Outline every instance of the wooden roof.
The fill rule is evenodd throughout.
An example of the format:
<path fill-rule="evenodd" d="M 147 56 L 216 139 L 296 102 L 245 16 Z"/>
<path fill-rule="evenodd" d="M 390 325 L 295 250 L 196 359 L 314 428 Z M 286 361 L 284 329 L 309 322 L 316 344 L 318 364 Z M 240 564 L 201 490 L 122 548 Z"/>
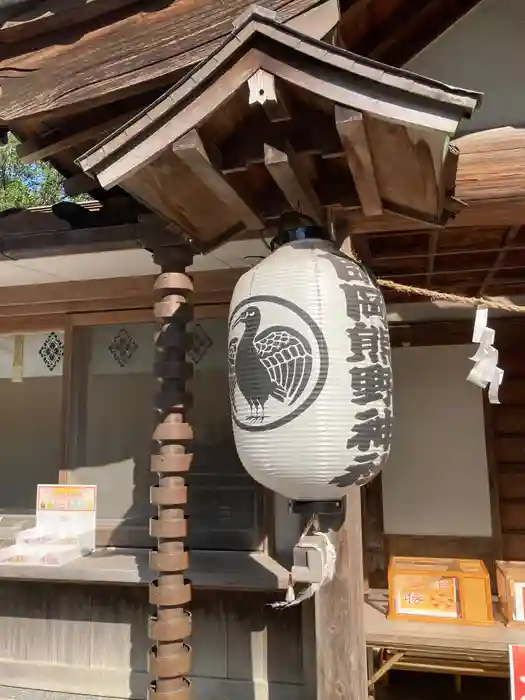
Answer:
<path fill-rule="evenodd" d="M 45 0 L 40 2 L 15 5 L 0 17 L 0 81 L 2 89 L 1 120 L 11 122 L 60 111 L 63 115 L 90 109 L 93 104 L 110 104 L 132 92 L 148 91 L 154 86 L 173 82 L 173 74 L 193 66 L 212 52 L 231 30 L 232 20 L 250 4 L 248 0 L 80 0 Z M 400 50 L 405 61 L 480 0 L 470 0 L 338 0 L 342 15 L 338 35 L 342 45 L 359 53 L 399 66 Z M 278 12 L 281 21 L 288 21 L 322 4 L 327 0 L 259 0 L 259 4 Z"/>
<path fill-rule="evenodd" d="M 149 89 L 154 85 L 164 85 L 210 55 L 231 31 L 233 19 L 251 4 L 248 0 L 178 0 L 174 2 L 141 2 L 133 4 L 134 13 L 112 23 L 102 16 L 99 24 L 80 36 L 72 32 L 68 42 L 61 43 L 59 34 L 54 42 L 41 40 L 44 46 L 36 52 L 31 45 L 26 55 L 20 53 L 19 43 L 11 47 L 16 56 L 7 55 L 0 65 L 0 78 L 2 85 L 2 99 L 0 105 L 0 118 L 7 123 L 52 112 L 66 114 L 83 109 L 92 109 L 95 105 L 114 101 L 133 92 Z M 320 4 L 323 0 L 265 0 L 264 5 L 278 12 L 282 21 L 289 21 Z M 108 0 L 91 0 L 91 4 L 100 4 Z M 0 32 L 0 42 L 6 29 Z"/>
<path fill-rule="evenodd" d="M 129 118 L 147 108 L 186 72 L 215 51 L 231 31 L 234 18 L 251 3 L 247 0 L 48 0 L 32 5 L 20 6 L 8 17 L 0 16 L 0 119 L 23 138 L 22 152 L 27 161 L 47 157 L 66 174 L 75 176 L 66 184 L 72 193 L 89 190 L 98 197 L 111 199 L 121 190 L 118 186 L 106 192 L 80 173 L 75 160 Z M 521 291 L 524 279 L 521 225 L 525 219 L 525 131 L 517 129 L 459 139 L 460 151 L 456 196 L 469 204 L 443 230 L 387 212 L 380 216 L 366 217 L 361 210 L 359 197 L 350 174 L 339 134 L 324 110 L 304 99 L 304 92 L 297 90 L 291 94 L 291 103 L 304 109 L 312 129 L 300 128 L 292 133 L 292 144 L 299 157 L 299 168 L 310 176 L 317 171 L 316 194 L 323 207 L 340 204 L 355 232 L 368 232 L 370 237 L 355 237 L 376 272 L 418 285 L 424 281 L 445 290 L 466 290 L 470 293 L 507 294 Z M 401 66 L 480 0 L 340 0 L 341 16 L 337 33 L 331 40 L 362 55 Z M 254 182 L 273 189 L 260 148 L 234 156 L 236 146 L 267 117 L 259 114 L 234 138 L 222 129 L 224 120 L 218 120 L 202 133 L 206 148 L 217 138 L 227 181 L 242 189 L 248 171 Z M 278 11 L 280 20 L 288 21 L 324 4 L 318 0 L 260 0 L 260 4 Z M 283 198 L 277 187 L 265 214 L 271 222 L 283 207 Z M 326 134 L 323 143 L 312 144 L 311 131 Z M 333 183 L 328 192 L 325 183 Z"/>
<path fill-rule="evenodd" d="M 189 73 L 153 104 L 78 160 L 80 167 L 107 189 L 118 184 L 158 214 L 175 223 L 184 235 L 211 246 L 242 230 L 264 230 L 277 215 L 287 210 L 299 210 L 322 222 L 326 219 L 323 208 L 349 204 L 343 200 L 357 193 L 353 206 L 360 204 L 366 215 L 378 215 L 385 209 L 440 224 L 460 207 L 453 196 L 457 151 L 448 149 L 448 141 L 462 118 L 470 115 L 480 100 L 480 95 L 377 63 L 312 38 L 280 22 L 266 10 L 255 7 L 239 19 L 238 26 L 205 62 Z M 301 153 L 297 148 L 299 129 L 310 143 Z M 333 193 L 342 180 L 341 192 Z"/>
<path fill-rule="evenodd" d="M 7 124 L 24 141 L 23 152 L 27 162 L 46 157 L 66 176 L 78 174 L 75 159 L 120 124 L 149 104 L 184 72 L 209 55 L 231 30 L 233 19 L 250 4 L 248 0 L 49 0 L 17 4 L 0 14 L 0 124 Z M 480 0 L 303 0 L 259 0 L 259 4 L 277 11 L 280 19 L 294 22 L 332 2 L 339 6 L 341 15 L 336 34 L 330 34 L 330 40 L 366 56 L 370 55 L 391 64 L 400 65 L 399 50 L 406 60 L 443 31 Z M 66 187 L 74 194 L 88 191 L 97 198 L 107 199 L 108 195 L 84 178 L 77 177 Z"/>

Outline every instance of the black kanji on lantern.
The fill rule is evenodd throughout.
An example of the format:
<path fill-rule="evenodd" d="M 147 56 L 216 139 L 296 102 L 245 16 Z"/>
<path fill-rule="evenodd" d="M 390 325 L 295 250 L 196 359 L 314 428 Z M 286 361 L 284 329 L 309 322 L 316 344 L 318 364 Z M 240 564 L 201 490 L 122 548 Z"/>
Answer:
<path fill-rule="evenodd" d="M 357 422 L 353 429 L 354 435 L 347 440 L 347 448 L 350 449 L 355 447 L 362 452 L 369 451 L 373 448 L 385 449 L 390 443 L 392 432 L 392 414 L 390 409 L 386 409 L 382 416 L 377 409 L 370 409 L 356 414 Z"/>
<path fill-rule="evenodd" d="M 343 474 L 333 478 L 329 483 L 335 485 L 341 488 L 347 488 L 354 485 L 361 486 L 366 484 L 374 478 L 379 472 L 381 468 L 379 462 L 380 456 L 377 452 L 372 454 L 354 457 L 352 466 L 347 469 Z"/>
<path fill-rule="evenodd" d="M 368 359 L 373 363 L 387 364 L 389 361 L 389 336 L 388 331 L 384 324 L 378 327 L 374 326 L 368 326 L 363 322 L 357 322 L 354 328 L 346 331 L 351 341 L 351 346 L 352 354 L 348 359 L 349 362 L 360 362 Z M 368 352 L 368 358 L 364 354 Z"/>
<path fill-rule="evenodd" d="M 383 400 L 391 388 L 391 368 L 382 366 L 381 364 L 377 363 L 363 367 L 355 367 L 350 370 L 353 393 L 353 402 L 362 405 L 381 400 Z"/>
<path fill-rule="evenodd" d="M 352 282 L 358 281 L 368 284 L 370 280 L 368 272 L 353 260 L 347 258 L 344 254 L 331 252 L 324 257 L 332 264 L 339 279 L 343 281 Z"/>

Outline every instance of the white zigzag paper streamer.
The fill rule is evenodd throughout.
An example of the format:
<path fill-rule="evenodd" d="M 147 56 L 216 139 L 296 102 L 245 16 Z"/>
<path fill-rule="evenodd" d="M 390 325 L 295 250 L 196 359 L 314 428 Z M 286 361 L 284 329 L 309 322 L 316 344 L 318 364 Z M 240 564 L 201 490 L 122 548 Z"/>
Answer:
<path fill-rule="evenodd" d="M 488 308 L 482 307 L 478 307 L 476 312 L 472 342 L 479 344 L 477 351 L 471 359 L 475 364 L 468 376 L 467 380 L 483 389 L 488 388 L 488 395 L 490 403 L 499 404 L 499 389 L 503 379 L 504 371 L 498 367 L 498 351 L 493 345 L 495 338 L 495 331 L 487 326 L 488 320 Z"/>

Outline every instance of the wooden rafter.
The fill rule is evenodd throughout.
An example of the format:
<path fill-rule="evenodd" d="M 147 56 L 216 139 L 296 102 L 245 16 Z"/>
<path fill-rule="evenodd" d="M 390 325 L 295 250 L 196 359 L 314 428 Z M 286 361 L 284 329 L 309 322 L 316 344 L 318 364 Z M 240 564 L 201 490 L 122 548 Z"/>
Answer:
<path fill-rule="evenodd" d="M 440 251 L 436 251 L 435 258 L 444 257 L 451 257 L 464 255 L 487 254 L 498 253 L 502 251 L 500 247 L 483 248 L 481 247 L 470 247 L 466 248 Z M 413 259 L 424 258 L 426 254 L 419 251 L 412 253 L 401 253 L 390 255 L 378 255 L 374 256 L 374 261 L 378 263 L 393 262 L 404 260 Z M 518 245 L 510 247 L 507 252 L 516 251 L 521 251 L 525 250 L 525 245 Z M 368 236 L 356 235 L 353 239 L 358 240 L 362 238 L 368 239 Z M 428 235 L 428 231 L 423 232 Z M 392 238 L 396 235 L 392 233 Z"/>
<path fill-rule="evenodd" d="M 346 156 L 349 168 L 352 173 L 363 211 L 366 216 L 376 216 L 382 214 L 383 209 L 374 171 L 374 166 L 366 132 L 363 114 L 359 112 L 336 105 L 335 110 L 335 117 L 336 125 Z"/>
<path fill-rule="evenodd" d="M 440 276 L 460 275 L 472 273 L 483 273 L 491 271 L 493 268 L 486 265 L 484 266 L 472 268 L 462 267 L 457 269 L 447 270 L 442 270 L 434 273 Z M 420 272 L 402 272 L 386 275 L 392 279 L 403 278 L 426 277 L 426 271 L 422 271 Z M 504 268 L 506 270 L 525 270 L 525 264 L 519 265 L 511 265 Z"/>
<path fill-rule="evenodd" d="M 434 271 L 435 262 L 436 254 L 438 246 L 439 238 L 439 231 L 433 231 L 429 237 L 429 244 L 427 264 L 426 275 L 426 284 L 429 285 L 431 284 L 432 275 Z"/>
<path fill-rule="evenodd" d="M 125 123 L 137 114 L 137 110 L 134 111 L 121 114 L 102 124 L 99 123 L 87 128 L 64 135 L 53 133 L 45 135 L 38 139 L 34 139 L 25 141 L 20 144 L 17 149 L 18 156 L 22 162 L 28 164 L 48 158 L 72 147 L 80 145 L 93 138 L 101 138 L 105 135 L 110 133 Z"/>
<path fill-rule="evenodd" d="M 408 0 L 383 19 L 381 14 L 386 15 L 384 11 L 376 18 L 370 32 L 362 34 L 349 44 L 350 49 L 391 65 L 403 65 L 481 1 L 477 0 L 420 0 L 415 4 Z M 367 12 L 365 7 L 361 12 Z M 389 9 L 388 3 L 384 8 Z M 347 31 L 342 34 L 351 33 Z"/>
<path fill-rule="evenodd" d="M 265 144 L 265 164 L 269 173 L 284 195 L 293 210 L 298 211 L 310 217 L 319 223 L 323 222 L 324 216 L 322 206 L 313 187 L 297 159 L 296 155 L 289 146 L 284 145 L 280 148 L 274 145 Z"/>
<path fill-rule="evenodd" d="M 193 129 L 173 144 L 172 148 L 175 155 L 199 178 L 202 183 L 242 221 L 248 230 L 264 230 L 264 224 L 259 217 L 228 182 L 221 172 L 210 160 L 203 143 L 197 131 Z"/>
<path fill-rule="evenodd" d="M 510 227 L 505 237 L 503 247 L 499 252 L 495 260 L 493 265 L 488 272 L 481 286 L 480 294 L 484 294 L 502 265 L 509 251 L 510 246 L 522 229 L 522 225 Z M 513 269 L 511 266 L 504 269 Z"/>

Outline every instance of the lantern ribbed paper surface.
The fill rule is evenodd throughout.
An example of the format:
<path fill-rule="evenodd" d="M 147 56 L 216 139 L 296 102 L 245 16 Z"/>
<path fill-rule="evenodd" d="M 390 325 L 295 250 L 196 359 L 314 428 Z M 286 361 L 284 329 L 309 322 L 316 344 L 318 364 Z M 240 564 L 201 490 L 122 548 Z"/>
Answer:
<path fill-rule="evenodd" d="M 307 240 L 286 244 L 243 276 L 235 287 L 230 308 L 228 358 L 234 436 L 239 456 L 247 471 L 261 484 L 293 500 L 326 500 L 340 498 L 349 486 L 365 484 L 377 474 L 389 454 L 392 428 L 392 381 L 390 347 L 384 299 L 365 269 L 339 252 L 327 241 Z"/>

